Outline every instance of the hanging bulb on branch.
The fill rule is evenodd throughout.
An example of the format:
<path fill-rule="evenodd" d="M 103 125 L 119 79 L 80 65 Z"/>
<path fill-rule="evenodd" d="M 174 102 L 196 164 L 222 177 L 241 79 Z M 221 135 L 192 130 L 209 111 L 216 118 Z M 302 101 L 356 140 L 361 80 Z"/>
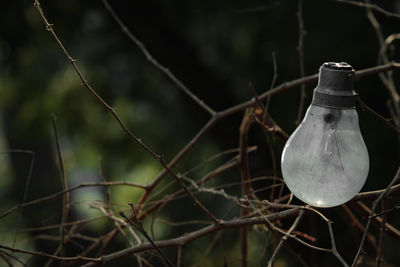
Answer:
<path fill-rule="evenodd" d="M 294 195 L 304 202 L 316 207 L 331 207 L 340 205 L 352 199 L 362 188 L 367 178 L 369 167 L 369 156 L 359 128 L 358 116 L 354 106 L 356 95 L 353 90 L 354 69 L 346 63 L 336 63 L 331 62 L 323 64 L 320 69 L 318 86 L 314 91 L 312 103 L 308 109 L 302 122 L 289 138 L 284 148 L 281 161 L 283 178 L 287 186 Z"/>

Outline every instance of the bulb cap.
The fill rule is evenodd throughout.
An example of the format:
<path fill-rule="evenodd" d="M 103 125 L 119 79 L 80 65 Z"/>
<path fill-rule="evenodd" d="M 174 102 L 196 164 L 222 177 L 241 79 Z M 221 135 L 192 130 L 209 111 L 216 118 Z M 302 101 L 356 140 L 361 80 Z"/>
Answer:
<path fill-rule="evenodd" d="M 322 65 L 320 69 L 318 85 L 314 91 L 312 104 L 319 106 L 327 107 L 332 108 L 354 108 L 355 102 L 355 97 L 357 94 L 353 91 L 354 77 L 354 69 L 348 64 L 344 62 L 339 63 L 331 62 L 327 62 Z"/>

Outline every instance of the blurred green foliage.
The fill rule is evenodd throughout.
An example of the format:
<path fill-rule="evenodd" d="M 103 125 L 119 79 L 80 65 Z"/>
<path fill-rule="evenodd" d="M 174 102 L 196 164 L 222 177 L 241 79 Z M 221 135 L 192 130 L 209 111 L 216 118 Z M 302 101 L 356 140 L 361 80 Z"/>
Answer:
<path fill-rule="evenodd" d="M 31 1 L 3 1 L 0 13 L 0 146 L 2 151 L 19 148 L 35 151 L 36 158 L 27 200 L 32 200 L 61 190 L 60 179 L 49 115 L 56 114 L 63 157 L 69 186 L 102 180 L 100 173 L 100 157 L 103 161 L 104 174 L 109 181 L 128 181 L 147 185 L 161 170 L 160 165 L 122 132 L 114 119 L 83 86 L 60 49 L 45 28 Z M 218 111 L 253 97 L 247 83 L 252 82 L 259 93 L 269 89 L 273 75 L 272 53 L 276 54 L 279 84 L 299 77 L 298 42 L 297 1 L 112 1 L 115 11 L 158 61 L 165 65 L 197 95 Z M 41 3 L 49 20 L 91 85 L 118 113 L 127 126 L 148 145 L 168 161 L 195 135 L 208 119 L 207 114 L 202 110 L 147 61 L 142 53 L 127 38 L 109 15 L 100 1 L 43 1 Z M 322 63 L 328 61 L 347 62 L 357 69 L 375 66 L 379 49 L 377 39 L 363 9 L 333 1 L 304 1 L 304 22 L 307 33 L 304 40 L 305 68 L 307 76 L 316 73 Z M 371 158 L 370 176 L 364 190 L 382 189 L 393 176 L 398 163 L 399 153 L 398 137 L 380 121 L 360 111 L 360 123 Z M 223 150 L 237 147 L 241 113 L 223 120 L 211 130 L 176 168 L 176 172 L 183 172 Z M 22 202 L 31 157 L 19 153 L 0 154 L 0 198 L 2 211 Z M 269 112 L 288 134 L 295 129 L 299 92 L 297 88 L 272 97 Z M 202 266 L 222 266 L 226 255 L 228 266 L 239 266 L 240 246 L 237 230 L 224 232 L 222 240 Z M 389 95 L 376 75 L 358 81 L 355 88 L 365 102 L 386 117 L 390 116 L 386 106 Z M 61 198 L 47 203 L 44 209 L 35 207 L 24 209 L 21 229 L 59 223 L 61 212 Z M 254 127 L 250 134 L 250 144 L 260 147 L 250 158 L 253 175 L 272 175 L 272 162 L 261 129 Z M 78 219 L 101 215 L 87 206 L 94 200 L 105 200 L 104 188 L 85 189 L 72 193 L 71 218 Z M 173 203 L 175 208 L 162 210 L 159 218 L 177 221 L 205 218 L 186 200 Z M 143 190 L 117 186 L 111 188 L 115 211 L 128 210 L 127 203 L 138 201 Z M 270 238 L 268 232 L 253 232 L 250 238 L 250 265 L 255 266 L 264 259 L 265 239 Z M 219 216 L 234 217 L 240 212 L 219 197 L 200 194 L 201 199 Z M 200 257 L 213 238 L 206 237 L 186 246 L 183 262 L 189 264 Z M 348 261 L 356 251 L 346 248 L 356 246 L 344 232 L 350 231 L 349 225 L 337 223 L 338 244 Z M 17 238 L 25 248 L 53 251 L 57 244 L 43 241 L 28 242 L 34 235 L 22 233 Z M 174 228 L 162 223 L 155 223 L 156 238 L 169 238 L 194 227 Z M 376 14 L 386 36 L 399 30 L 400 20 Z M 15 216 L 0 221 L 1 243 L 14 239 L 13 235 L 4 235 L 4 231 L 11 230 L 19 219 Z M 113 226 L 106 220 L 99 220 L 87 226 L 88 233 L 106 232 Z M 240 180 L 239 172 L 231 171 L 214 181 L 215 185 Z M 292 244 L 306 260 L 315 257 L 331 266 L 323 256 L 317 256 L 296 244 Z M 220 158 L 193 174 L 194 178 L 200 177 L 220 164 Z M 399 13 L 400 1 L 384 1 L 382 8 Z M 387 260 L 400 265 L 400 259 L 388 244 Z M 294 266 L 284 251 L 276 266 Z M 400 61 L 395 42 L 390 51 L 390 60 Z M 279 140 L 274 141 L 275 154 L 278 159 L 284 144 Z M 400 224 L 398 213 L 388 217 L 395 226 Z M 313 85 L 307 85 L 307 106 L 311 100 Z M 341 215 L 328 213 L 342 223 L 348 221 Z M 133 259 L 121 259 L 114 264 L 132 264 Z M 160 188 L 173 180 L 169 177 L 161 184 Z M 179 188 L 173 183 L 167 193 Z M 317 231 L 324 231 L 326 226 L 320 224 Z M 240 189 L 234 187 L 230 192 L 238 194 Z M 170 258 L 175 257 L 175 251 L 169 250 Z M 273 249 L 268 246 L 266 252 L 269 256 Z M 39 267 L 42 259 L 33 261 Z M 118 244 L 125 245 L 123 237 Z M 395 72 L 396 82 L 400 76 Z"/>

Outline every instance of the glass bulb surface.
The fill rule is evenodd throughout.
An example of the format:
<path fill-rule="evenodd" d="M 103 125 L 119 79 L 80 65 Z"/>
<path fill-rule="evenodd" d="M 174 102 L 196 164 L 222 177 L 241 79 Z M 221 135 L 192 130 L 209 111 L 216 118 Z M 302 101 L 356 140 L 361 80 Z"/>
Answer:
<path fill-rule="evenodd" d="M 283 178 L 290 191 L 298 198 L 304 202 L 317 207 L 331 207 L 340 205 L 352 199 L 362 188 L 367 178 L 369 167 L 369 156 L 359 128 L 358 116 L 355 108 L 329 108 L 311 104 L 303 120 L 299 126 L 289 138 L 283 150 L 281 162 Z"/>

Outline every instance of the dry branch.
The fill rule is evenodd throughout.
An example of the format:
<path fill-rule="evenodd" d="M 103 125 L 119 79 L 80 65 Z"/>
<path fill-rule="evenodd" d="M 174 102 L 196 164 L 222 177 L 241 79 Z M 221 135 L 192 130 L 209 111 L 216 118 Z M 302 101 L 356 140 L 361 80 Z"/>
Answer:
<path fill-rule="evenodd" d="M 352 266 L 355 266 L 360 255 L 363 249 L 367 235 L 372 219 L 372 217 L 374 214 L 378 204 L 388 193 L 393 185 L 400 179 L 400 167 L 399 167 L 394 177 L 385 190 L 379 194 L 378 198 L 374 200 L 373 204 L 371 208 L 370 214 L 368 218 L 367 225 L 365 226 L 365 230 L 359 247 L 356 256 L 355 256 L 353 261 Z"/>
<path fill-rule="evenodd" d="M 60 144 L 59 137 L 57 129 L 55 122 L 55 115 L 51 113 L 51 121 L 53 129 L 54 136 L 57 150 L 57 154 L 60 171 L 62 188 L 65 193 L 63 194 L 62 213 L 60 228 L 60 250 L 59 252 L 61 256 L 64 256 L 65 252 L 65 248 L 64 231 L 65 233 L 64 225 L 67 221 L 68 219 L 69 205 L 69 193 L 67 190 L 68 185 L 67 184 L 64 166 L 62 156 Z"/>
<path fill-rule="evenodd" d="M 158 62 L 151 54 L 140 40 L 133 35 L 133 34 L 114 11 L 112 7 L 109 4 L 107 0 L 102 0 L 106 8 L 109 12 L 113 18 L 121 28 L 122 30 L 128 37 L 142 52 L 150 63 L 163 73 L 179 88 L 193 100 L 197 104 L 201 107 L 211 115 L 213 116 L 216 112 L 210 107 L 202 100 L 200 99 L 180 80 L 166 67 Z"/>
<path fill-rule="evenodd" d="M 273 263 L 274 262 L 277 255 L 283 245 L 286 241 L 288 236 L 292 234 L 292 233 L 296 228 L 301 220 L 304 214 L 304 210 L 301 210 L 298 215 L 296 219 L 285 235 L 282 237 L 274 251 L 270 259 L 267 264 L 269 266 L 267 267 L 272 267 Z"/>
<path fill-rule="evenodd" d="M 194 240 L 217 231 L 229 228 L 237 228 L 246 225 L 265 224 L 265 218 L 272 222 L 285 219 L 297 215 L 300 209 L 295 208 L 264 216 L 242 219 L 235 219 L 228 221 L 221 221 L 218 225 L 214 224 L 208 226 L 201 229 L 176 238 L 159 241 L 154 241 L 154 244 L 159 248 L 175 246 L 182 246 Z M 101 263 L 103 264 L 122 257 L 149 250 L 154 249 L 153 245 L 149 243 L 144 243 L 131 248 L 127 248 L 114 253 L 108 254 L 95 258 L 79 256 L 73 257 L 61 257 L 41 252 L 19 249 L 8 247 L 0 244 L 0 248 L 2 249 L 20 253 L 45 257 L 59 261 L 70 262 L 76 261 L 81 262 L 86 262 Z M 94 266 L 91 264 L 87 264 L 84 266 Z"/>
<path fill-rule="evenodd" d="M 24 230 L 35 231 L 60 227 L 60 236 L 53 239 L 60 242 L 54 254 L 19 249 L 0 245 L 0 256 L 7 264 L 9 255 L 4 250 L 49 258 L 49 262 L 58 261 L 62 263 L 94 265 L 107 263 L 120 258 L 136 255 L 139 265 L 147 263 L 138 253 L 145 251 L 157 251 L 167 265 L 174 265 L 159 249 L 167 247 L 177 247 L 177 266 L 182 264 L 182 249 L 186 244 L 204 236 L 220 231 L 209 248 L 214 246 L 225 228 L 236 228 L 242 230 L 242 266 L 248 266 L 248 225 L 265 224 L 278 239 L 283 234 L 269 262 L 270 266 L 288 237 L 308 248 L 329 253 L 336 257 L 343 266 L 349 266 L 337 250 L 331 221 L 325 217 L 324 213 L 309 206 L 283 204 L 284 202 L 291 203 L 292 195 L 281 196 L 283 184 L 274 184 L 279 180 L 278 168 L 274 158 L 274 175 L 273 184 L 261 187 L 253 192 L 251 183 L 257 179 L 251 177 L 248 161 L 248 153 L 254 148 L 248 147 L 248 134 L 252 118 L 263 126 L 266 132 L 273 132 L 284 139 L 288 136 L 267 113 L 271 97 L 291 88 L 301 87 L 301 95 L 298 113 L 298 123 L 304 109 L 305 85 L 319 79 L 317 74 L 305 77 L 303 48 L 304 28 L 302 8 L 303 0 L 298 0 L 299 40 L 298 44 L 299 56 L 300 78 L 275 86 L 277 74 L 275 56 L 274 59 L 274 74 L 271 88 L 260 95 L 254 91 L 254 98 L 218 112 L 213 109 L 191 91 L 166 67 L 158 62 L 150 53 L 142 42 L 134 36 L 110 6 L 107 0 L 103 0 L 105 7 L 124 32 L 139 49 L 151 64 L 163 73 L 198 105 L 210 115 L 210 119 L 181 149 L 171 161 L 167 162 L 131 131 L 121 119 L 116 110 L 112 107 L 92 88 L 63 44 L 46 18 L 38 0 L 34 0 L 34 4 L 48 30 L 59 46 L 84 86 L 113 118 L 127 135 L 163 167 L 162 172 L 148 185 L 142 185 L 126 182 L 106 182 L 101 161 L 100 168 L 104 183 L 84 183 L 74 187 L 67 188 L 58 135 L 54 121 L 52 119 L 63 186 L 63 190 L 52 195 L 25 202 L 28 185 L 26 186 L 23 202 L 0 215 L 0 219 L 17 210 L 63 196 L 63 209 L 61 222 L 56 225 Z M 246 109 L 246 112 L 240 130 L 239 148 L 234 151 L 239 154 L 229 161 L 224 163 L 196 181 L 188 177 L 196 168 L 181 174 L 176 173 L 173 169 L 210 129 L 224 119 Z M 64 247 L 67 242 L 72 242 L 71 238 L 79 236 L 75 231 L 80 225 L 91 220 L 68 221 L 68 192 L 90 186 L 102 186 L 107 188 L 107 205 L 95 203 L 90 205 L 100 210 L 114 225 L 114 229 L 108 233 L 95 238 L 80 236 L 92 244 L 87 248 L 83 248 L 79 256 L 71 257 L 64 257 Z M 155 211 L 160 212 L 170 201 L 183 197 L 189 197 L 211 222 L 201 229 L 166 240 L 157 240 L 148 236 L 141 223 L 142 218 Z M 375 28 L 381 45 L 379 62 L 384 64 L 355 72 L 357 78 L 370 75 L 379 74 L 383 82 L 392 94 L 396 114 L 400 114 L 397 106 L 398 102 L 392 77 L 392 70 L 399 69 L 400 64 L 388 61 L 386 55 L 388 39 L 398 38 L 398 36 L 390 36 L 384 39 L 370 9 L 385 13 L 378 7 L 367 3 L 363 6 L 368 9 L 369 17 Z M 398 179 L 400 170 L 386 189 L 358 194 L 351 203 L 366 199 L 375 199 L 373 206 L 369 212 L 368 222 L 365 229 L 355 217 L 353 220 L 359 228 L 364 230 L 364 235 L 354 262 L 356 262 L 364 245 L 370 223 L 377 221 L 381 228 L 380 244 L 383 244 L 384 231 L 390 226 L 385 220 L 386 208 L 379 214 L 375 214 L 376 206 L 382 198 L 400 192 L 400 186 L 394 184 Z M 111 195 L 108 187 L 119 185 L 132 186 L 143 189 L 143 195 L 130 216 L 125 216 L 126 222 L 116 217 L 111 210 Z M 330 248 L 319 247 L 310 243 L 307 234 L 294 231 L 306 210 L 311 211 L 325 221 L 328 227 L 331 244 Z M 209 211 L 195 196 L 200 192 L 221 196 L 234 203 L 234 207 L 240 207 L 242 211 L 241 217 L 223 221 Z M 225 183 L 221 186 L 205 187 L 203 183 L 238 165 L 243 180 L 238 183 L 242 188 L 242 197 L 230 195 L 223 190 L 236 183 Z M 136 245 L 128 239 L 130 247 L 106 255 L 107 248 L 119 233 L 125 235 L 124 226 L 128 229 L 137 241 Z M 164 194 L 172 183 L 160 189 L 157 186 L 169 173 L 182 188 L 169 195 Z M 398 126 L 394 126 L 391 122 L 375 112 L 359 100 L 361 106 L 367 111 L 378 117 L 399 134 Z M 289 231 L 283 230 L 281 220 L 298 215 Z M 271 201 L 257 199 L 255 192 L 270 190 Z M 148 242 L 142 243 L 127 222 L 131 224 L 144 235 Z M 382 255 L 383 245 L 379 245 L 378 266 Z M 281 191 L 277 199 L 274 189 L 281 185 Z M 98 257 L 88 257 L 96 248 Z M 249 110 L 264 109 L 257 115 Z M 274 156 L 272 145 L 268 139 L 270 153 Z M 176 226 L 190 223 L 186 222 L 170 224 Z M 288 250 L 296 257 L 295 253 L 289 246 Z M 69 234 L 64 230 L 70 225 Z M 299 257 L 303 265 L 308 265 Z M 267 101 L 264 108 L 262 101 Z M 43 234 L 41 237 L 52 238 Z M 210 252 L 207 248 L 205 255 Z M 152 224 L 156 221 L 155 215 Z M 282 211 L 276 210 L 289 209 Z"/>
<path fill-rule="evenodd" d="M 300 78 L 304 77 L 305 75 L 304 52 L 304 37 L 306 33 L 305 28 L 304 30 L 303 9 L 303 0 L 298 0 L 298 5 L 297 16 L 299 28 L 298 30 L 299 32 L 299 36 L 297 50 L 298 50 L 299 60 Z M 306 97 L 305 84 L 301 84 L 301 92 L 298 111 L 297 115 L 296 124 L 297 125 L 299 125 L 302 119 Z"/>
<path fill-rule="evenodd" d="M 395 18 L 400 19 L 400 15 L 386 10 L 375 4 L 365 3 L 360 1 L 344 0 L 337 0 L 335 1 L 339 2 L 356 6 L 361 7 L 372 9 L 388 17 L 392 17 Z"/>

